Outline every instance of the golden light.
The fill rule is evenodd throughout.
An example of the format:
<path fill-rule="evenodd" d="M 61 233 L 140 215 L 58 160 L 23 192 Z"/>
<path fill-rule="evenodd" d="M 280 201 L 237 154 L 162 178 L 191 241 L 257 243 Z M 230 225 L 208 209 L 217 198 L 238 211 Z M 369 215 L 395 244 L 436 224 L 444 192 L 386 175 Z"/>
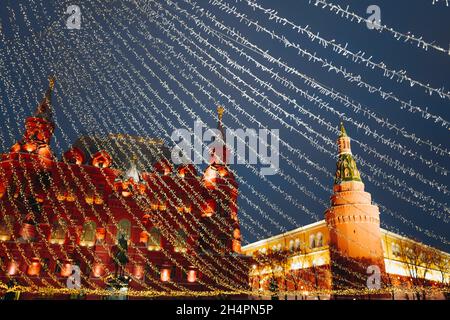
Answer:
<path fill-rule="evenodd" d="M 134 276 L 138 279 L 142 279 L 144 274 L 144 267 L 140 264 L 136 265 L 135 264 L 134 271 Z"/>
<path fill-rule="evenodd" d="M 142 243 L 147 243 L 148 241 L 148 233 L 146 231 L 142 231 L 140 234 L 139 242 Z"/>
<path fill-rule="evenodd" d="M 192 269 L 188 271 L 187 277 L 187 281 L 191 283 L 195 282 L 197 278 L 197 271 Z"/>
<path fill-rule="evenodd" d="M 75 201 L 75 197 L 73 193 L 68 193 L 66 197 L 66 200 L 69 202 L 73 202 Z"/>
<path fill-rule="evenodd" d="M 161 281 L 166 282 L 170 281 L 170 277 L 171 271 L 169 268 L 165 268 L 161 269 Z"/>
<path fill-rule="evenodd" d="M 61 192 L 59 193 L 57 193 L 56 197 L 58 201 L 64 201 L 66 198 L 66 194 Z"/>
<path fill-rule="evenodd" d="M 98 228 L 96 232 L 96 239 L 99 241 L 101 241 L 105 239 L 105 236 L 106 232 L 105 228 Z"/>
<path fill-rule="evenodd" d="M 161 249 L 161 247 L 157 245 L 149 245 L 148 248 L 149 251 L 160 251 Z"/>
<path fill-rule="evenodd" d="M 32 152 L 36 150 L 37 146 L 35 143 L 27 143 L 24 145 L 24 149 L 28 152 Z"/>
<path fill-rule="evenodd" d="M 102 197 L 94 197 L 94 203 L 98 205 L 103 204 L 104 201 Z"/>
<path fill-rule="evenodd" d="M 61 276 L 66 277 L 70 276 L 72 273 L 72 264 L 70 263 L 65 263 L 62 265 L 61 272 Z"/>

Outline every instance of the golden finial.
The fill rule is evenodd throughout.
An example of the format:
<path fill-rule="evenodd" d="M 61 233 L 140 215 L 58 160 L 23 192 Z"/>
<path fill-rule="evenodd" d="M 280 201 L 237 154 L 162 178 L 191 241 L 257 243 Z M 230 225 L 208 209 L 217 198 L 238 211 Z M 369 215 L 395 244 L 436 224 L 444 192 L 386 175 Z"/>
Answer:
<path fill-rule="evenodd" d="M 223 113 L 224 113 L 224 109 L 223 107 L 219 105 L 217 109 L 219 120 L 220 121 L 222 121 Z"/>
<path fill-rule="evenodd" d="M 53 90 L 55 82 L 55 78 L 53 75 L 49 77 L 49 89 L 52 90 Z"/>

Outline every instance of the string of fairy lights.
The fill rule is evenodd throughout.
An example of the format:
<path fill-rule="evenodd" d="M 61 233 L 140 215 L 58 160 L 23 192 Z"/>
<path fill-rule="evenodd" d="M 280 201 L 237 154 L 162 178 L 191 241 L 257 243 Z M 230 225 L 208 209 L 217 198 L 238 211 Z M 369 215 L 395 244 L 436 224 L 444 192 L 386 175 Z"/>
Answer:
<path fill-rule="evenodd" d="M 378 125 L 401 134 L 419 145 L 426 145 L 435 154 L 449 156 L 448 149 L 430 140 L 412 135 L 404 128 L 380 116 L 350 97 L 324 85 L 273 57 L 218 20 L 204 8 L 189 0 L 184 1 L 193 11 L 184 10 L 177 4 L 167 0 L 164 5 L 152 1 L 130 5 L 123 4 L 119 14 L 108 16 L 111 10 L 100 2 L 90 4 L 100 9 L 102 21 L 92 32 L 92 43 L 84 43 L 75 37 L 74 41 L 82 54 L 78 56 L 56 48 L 63 43 L 64 34 L 59 28 L 52 28 L 48 47 L 38 53 L 23 45 L 16 30 L 13 42 L 5 41 L 5 53 L 14 59 L 19 71 L 14 77 L 0 58 L 0 64 L 8 105 L 19 110 L 15 115 L 27 116 L 28 112 L 19 102 L 19 95 L 36 86 L 34 81 L 49 72 L 42 65 L 32 63 L 44 57 L 51 61 L 59 83 L 54 95 L 58 106 L 74 132 L 81 136 L 81 126 L 96 128 L 99 135 L 108 135 L 112 126 L 123 132 L 132 131 L 139 136 L 148 135 L 148 127 L 170 138 L 170 133 L 157 121 L 157 116 L 163 117 L 170 129 L 189 126 L 182 115 L 147 81 L 145 73 L 160 81 L 163 88 L 192 119 L 202 119 L 173 89 L 178 88 L 206 113 L 215 118 L 215 112 L 202 99 L 219 104 L 221 99 L 236 110 L 229 115 L 239 126 L 246 127 L 240 120 L 241 115 L 262 127 L 266 126 L 217 85 L 203 76 L 196 66 L 188 61 L 188 56 L 216 75 L 224 84 L 281 125 L 305 138 L 315 149 L 335 159 L 334 140 L 316 130 L 295 113 L 303 114 L 334 135 L 338 132 L 333 125 L 285 93 L 292 91 L 305 97 L 320 108 L 353 124 L 380 143 L 426 165 L 430 169 L 446 177 L 448 170 L 444 166 L 390 138 L 386 138 L 363 122 L 358 122 L 350 116 L 333 108 L 325 99 L 330 98 L 354 110 L 364 110 L 363 114 Z M 198 279 L 210 292 L 193 292 L 179 283 L 165 283 L 149 278 L 149 284 L 125 269 L 125 273 L 145 289 L 137 291 L 129 290 L 129 296 L 150 297 L 164 295 L 184 296 L 191 295 L 205 296 L 223 294 L 252 293 L 238 282 L 223 275 L 223 270 L 244 270 L 245 266 L 231 254 L 226 266 L 214 264 L 214 254 L 220 254 L 222 249 L 216 235 L 202 225 L 195 214 L 177 214 L 171 210 L 151 211 L 158 216 L 154 222 L 165 238 L 175 247 L 178 242 L 172 226 L 163 217 L 170 217 L 175 225 L 187 234 L 194 232 L 211 243 L 212 252 L 204 252 L 210 259 L 194 254 L 196 247 L 187 240 L 187 251 L 181 253 L 195 268 L 227 289 L 219 289 Z M 298 50 L 304 56 L 372 93 L 377 91 L 383 99 L 392 99 L 408 110 L 448 129 L 448 122 L 420 107 L 361 80 L 360 76 L 349 73 L 342 67 L 336 66 L 271 31 L 222 1 L 210 1 L 210 5 L 217 6 L 226 13 L 282 42 L 284 46 Z M 358 165 L 371 171 L 360 174 L 372 185 L 389 191 L 399 199 L 445 222 L 449 211 L 448 205 L 408 185 L 406 181 L 390 174 L 364 158 L 356 157 Z M 272 234 L 258 220 L 255 213 L 282 232 L 286 231 L 279 218 L 297 227 L 297 220 L 274 203 L 235 170 L 229 169 L 237 181 L 271 210 L 270 215 L 242 191 L 239 196 L 252 208 L 252 213 L 239 207 L 240 226 L 257 238 Z M 311 41 L 317 41 L 325 48 L 329 46 L 341 55 L 352 56 L 352 62 L 365 64 L 369 69 L 382 69 L 385 77 L 419 87 L 444 99 L 450 97 L 444 88 L 437 88 L 409 77 L 405 70 L 389 69 L 383 62 L 375 63 L 360 52 L 354 53 L 345 46 L 328 40 L 279 16 L 277 12 L 262 7 L 252 1 L 244 1 L 252 8 L 261 10 L 278 23 L 289 24 L 300 33 L 305 32 Z M 90 176 L 82 166 L 76 173 L 70 165 L 66 170 L 56 166 L 66 191 L 75 186 L 82 194 L 82 198 L 74 196 L 71 200 L 86 222 L 92 213 L 111 239 L 116 237 L 107 224 L 117 225 L 118 221 L 106 202 L 91 205 L 87 212 L 83 200 L 92 196 L 101 199 Z M 329 178 L 334 176 L 328 169 L 285 141 L 280 139 L 287 152 L 280 152 L 280 158 L 329 195 L 330 189 L 315 175 L 319 172 Z M 441 193 L 448 195 L 446 184 L 426 177 L 411 166 L 403 164 L 369 144 L 353 139 L 362 149 L 401 174 L 411 177 Z M 82 251 L 77 243 L 77 235 L 72 233 L 73 227 L 78 225 L 67 208 L 50 197 L 44 197 L 57 220 L 67 221 L 63 228 L 71 244 L 86 264 L 101 263 L 92 251 Z M 29 286 L 15 286 L 16 291 L 52 294 L 72 293 L 50 271 L 39 287 L 23 270 L 18 270 Z M 275 184 L 246 162 L 245 167 L 275 192 L 288 195 L 285 200 L 315 220 L 320 220 L 319 216 L 299 201 L 285 187 Z M 160 175 L 152 174 L 149 179 L 171 209 L 186 206 Z M 239 44 L 285 70 L 302 78 L 317 94 L 311 94 L 245 52 Z M 281 168 L 279 173 L 286 185 L 303 194 L 324 208 L 328 207 L 325 201 Z M 230 57 L 228 47 L 282 84 L 285 90 L 280 92 L 249 69 Z M 402 214 L 379 204 L 382 211 L 429 237 L 449 244 L 444 236 L 416 225 Z M 114 141 L 107 143 L 113 159 L 119 159 L 118 149 L 136 155 L 139 161 L 151 168 L 152 162 L 133 144 L 124 146 Z M 132 266 L 143 263 L 157 272 L 156 266 L 147 259 L 146 250 L 131 242 L 129 246 L 137 255 L 128 258 Z M 18 116 L 14 124 L 7 116 L 5 126 L 10 139 L 1 138 L 3 151 L 10 148 L 3 141 L 16 140 L 13 128 L 22 127 L 23 118 Z M 181 181 L 188 192 L 189 204 L 198 208 L 207 200 L 189 184 Z M 146 231 L 146 227 L 123 197 L 116 197 L 139 230 Z M 55 150 L 62 152 L 72 141 L 55 118 L 56 128 L 64 141 L 54 138 Z M 38 223 L 35 229 L 50 255 L 63 266 L 44 231 Z M 82 289 L 87 294 L 110 295 L 114 292 L 102 289 L 86 275 L 81 276 L 91 289 Z M 133 194 L 132 198 L 143 213 L 156 202 L 151 198 Z M 160 248 L 161 254 L 180 270 L 189 272 L 168 249 Z M 393 31 L 396 39 L 399 33 L 409 41 L 441 51 L 440 47 L 417 38 Z M 177 45 L 174 47 L 152 34 L 149 21 Z M 39 178 L 39 183 L 45 194 L 58 194 L 57 183 L 51 178 L 50 188 Z M 26 264 L 32 264 L 16 236 L 10 235 Z M 45 20 L 39 13 L 45 7 L 32 1 L 31 10 L 42 24 Z M 285 109 L 266 95 L 271 92 L 295 109 Z M 131 16 L 139 30 L 133 32 L 122 22 Z M 214 37 L 226 47 L 216 48 L 200 31 Z M 14 196 L 7 193 L 8 200 L 15 206 L 14 219 L 21 220 Z M 220 197 L 212 196 L 217 203 L 224 199 L 230 203 L 235 201 L 219 189 Z M 220 231 L 226 231 L 226 222 L 220 220 L 211 220 Z M 254 87 L 237 73 L 250 76 L 262 89 Z M 130 52 L 143 69 L 136 68 L 126 54 Z M 192 94 L 182 83 L 192 83 L 198 91 Z M 40 259 L 39 251 L 31 241 L 30 246 L 34 257 Z M 32 47 L 40 48 L 38 37 L 31 35 Z M 291 155 L 304 161 L 308 170 L 293 161 Z M 0 242 L 10 261 L 15 261 L 5 244 Z M 167 113 L 177 119 L 176 124 L 157 106 L 164 106 Z M 102 112 L 95 112 L 83 106 L 101 106 Z M 338 293 L 325 290 L 312 290 L 310 294 Z M 162 56 L 162 61 L 151 54 L 148 45 Z M 31 178 L 26 169 L 24 174 L 33 194 Z M 90 92 L 83 97 L 76 92 L 85 89 L 88 84 Z M 106 182 L 112 190 L 115 186 L 102 170 Z M 16 20 L 14 10 L 9 7 L 12 26 Z M 183 17 L 195 23 L 198 31 L 189 26 Z M 1 99 L 0 106 L 5 115 L 9 112 Z M 125 35 L 115 30 L 114 25 L 128 31 Z M 159 72 L 152 71 L 149 61 L 158 66 Z M 52 225 L 48 216 L 43 214 L 44 224 Z M 108 221 L 104 221 L 97 208 L 106 213 Z M 8 230 L 15 230 L 3 214 Z M 32 212 L 30 204 L 25 200 L 26 212 Z M 337 267 L 352 273 L 346 266 L 338 263 Z M 362 287 L 357 293 L 374 293 Z M 27 106 L 33 107 L 33 103 L 26 94 Z M 26 22 L 26 8 L 19 5 Z M 11 166 L 10 170 L 18 181 L 15 167 Z M 150 42 L 143 45 L 137 34 Z M 59 60 L 55 61 L 52 54 L 59 51 Z M 106 54 L 97 56 L 96 49 L 101 49 Z M 226 66 L 213 56 L 221 56 Z M 110 248 L 106 247 L 109 255 L 115 260 Z M 203 17 L 209 18 L 211 24 L 204 23 Z M 118 105 L 109 105 L 111 97 Z M 77 69 L 76 79 L 70 75 Z M 62 251 L 65 258 L 71 260 L 66 252 Z M 95 141 L 98 151 L 103 147 Z M 1 169 L 2 179 L 8 179 Z M 200 166 L 192 165 L 200 173 Z M 212 50 L 207 53 L 201 46 Z M 349 289 L 339 293 L 354 292 Z M 104 86 L 96 86 L 96 80 Z M 95 19 L 87 12 L 86 17 Z"/>

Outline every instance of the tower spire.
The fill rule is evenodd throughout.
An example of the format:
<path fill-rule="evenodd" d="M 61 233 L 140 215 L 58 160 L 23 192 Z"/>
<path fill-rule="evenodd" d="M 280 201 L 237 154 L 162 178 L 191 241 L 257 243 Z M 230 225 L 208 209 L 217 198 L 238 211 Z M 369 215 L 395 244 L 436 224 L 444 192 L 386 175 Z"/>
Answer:
<path fill-rule="evenodd" d="M 347 134 L 343 123 L 341 120 L 340 127 L 340 133 L 337 141 L 338 147 L 338 161 L 336 165 L 335 182 L 334 180 L 335 186 L 339 184 L 346 181 L 361 181 L 359 170 L 357 168 L 356 163 L 353 157 L 350 144 L 350 138 Z"/>
<path fill-rule="evenodd" d="M 211 158 L 210 163 L 213 164 L 221 164 L 225 165 L 227 162 L 227 158 L 228 154 L 226 144 L 226 138 L 224 130 L 222 121 L 225 110 L 223 106 L 219 105 L 217 108 L 218 118 L 218 127 L 217 127 L 221 134 L 220 140 L 216 138 L 217 139 L 214 144 L 214 146 L 211 153 Z"/>

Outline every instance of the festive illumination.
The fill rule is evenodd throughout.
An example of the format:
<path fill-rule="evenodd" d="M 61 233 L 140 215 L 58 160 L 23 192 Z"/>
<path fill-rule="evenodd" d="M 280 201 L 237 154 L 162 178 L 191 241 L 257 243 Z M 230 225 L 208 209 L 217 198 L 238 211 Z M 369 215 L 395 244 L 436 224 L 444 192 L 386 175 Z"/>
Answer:
<path fill-rule="evenodd" d="M 239 24 L 270 38 L 275 46 L 282 46 L 335 75 L 371 93 L 382 102 L 389 99 L 410 114 L 417 113 L 431 125 L 448 129 L 450 123 L 429 108 L 402 99 L 396 91 L 389 92 L 364 80 L 370 76 L 355 74 L 288 39 L 281 30 L 283 25 L 307 36 L 309 40 L 371 70 L 380 70 L 386 78 L 421 88 L 432 96 L 449 99 L 448 90 L 412 78 L 406 71 L 378 62 L 364 53 L 298 25 L 253 1 L 241 2 L 281 27 L 275 32 L 265 25 L 267 21 L 239 12 L 238 8 L 221 1 L 210 1 L 209 5 L 236 22 L 227 24 L 206 9 L 208 5 L 187 0 L 177 3 L 168 0 L 118 4 L 117 14 L 110 17 L 107 5 L 97 1 L 86 3 L 85 20 L 93 19 L 92 12 L 99 12 L 96 27 L 85 25 L 92 39 L 73 38 L 78 54 L 66 48 L 62 40 L 68 35 L 52 25 L 44 37 L 33 32 L 24 44 L 16 30 L 13 41 L 3 34 L 0 54 L 17 72 L 4 68 L 0 84 L 5 95 L 0 100 L 0 110 L 6 115 L 0 137 L 3 153 L 0 169 L 0 251 L 1 255 L 0 292 L 28 292 L 32 294 L 72 294 L 105 295 L 119 294 L 138 297 L 252 294 L 247 276 L 249 262 L 240 255 L 245 234 L 261 239 L 297 226 L 303 216 L 318 221 L 323 218 L 315 206 L 325 209 L 329 206 L 325 196 L 331 193 L 329 182 L 334 177 L 336 183 L 366 181 L 367 189 L 384 191 L 409 208 L 397 212 L 382 199 L 377 199 L 380 210 L 420 235 L 449 245 L 446 237 L 415 223 L 409 213 L 410 207 L 445 222 L 450 211 L 444 197 L 448 195 L 446 160 L 450 153 L 446 146 L 416 134 L 415 128 L 374 112 L 375 107 L 369 107 L 305 74 L 246 39 L 238 30 Z M 218 158 L 205 168 L 191 164 L 174 166 L 161 139 L 145 138 L 149 133 L 162 136 L 173 144 L 172 131 L 180 128 L 191 129 L 189 121 L 199 119 L 208 123 L 218 105 L 219 129 L 229 129 L 222 121 L 226 107 L 226 120 L 231 127 L 246 128 L 251 124 L 266 129 L 274 124 L 291 133 L 295 139 L 280 138 L 282 165 L 275 180 L 265 177 L 245 159 L 241 172 Z M 305 295 L 374 293 L 364 288 L 354 288 L 364 278 L 349 265 L 363 266 L 356 257 L 350 257 L 348 263 L 329 261 L 324 256 L 316 256 L 310 261 L 293 261 L 290 269 L 304 271 L 305 280 L 301 289 Z M 319 159 L 336 157 L 333 151 L 338 118 L 365 133 L 352 141 L 362 151 L 354 156 L 344 151 L 336 173 Z M 47 70 L 38 61 L 49 61 L 57 76 L 50 78 L 48 89 L 33 115 L 27 118 L 23 137 L 18 140 L 14 133 L 35 103 L 28 92 Z M 315 281 L 327 282 L 329 277 L 310 268 L 327 266 L 350 276 L 334 276 L 351 289 L 331 288 L 325 290 L 314 286 Z M 356 195 L 360 190 L 341 190 L 333 194 L 333 204 L 345 204 L 358 216 L 364 216 Z M 46 7 L 32 0 L 28 5 L 4 5 L 11 18 L 18 14 L 28 21 L 30 12 L 37 13 Z M 370 243 L 357 241 L 342 228 L 330 226 L 330 232 L 353 248 L 365 252 L 374 246 Z M 383 26 L 383 30 L 410 42 L 441 51 L 439 46 Z M 64 289 L 74 266 L 80 266 L 82 291 Z M 382 288 L 379 292 L 433 291 L 415 282 L 411 288 Z M 359 19 L 350 11 L 324 1 L 316 1 L 324 6 Z M 267 281 L 251 278 L 250 285 L 261 284 L 257 291 L 269 294 Z M 270 268 L 254 263 L 251 275 L 270 274 Z M 276 194 L 299 214 L 293 215 L 271 198 Z M 297 137 L 312 146 L 312 154 L 304 153 L 296 141 Z M 114 289 L 114 278 L 131 280 L 126 286 Z M 21 279 L 21 286 L 8 287 L 6 283 L 13 278 Z M 400 234 L 387 218 L 381 225 Z M 281 253 L 285 249 L 276 245 L 265 253 Z M 291 281 L 278 266 L 281 282 Z M 32 20 L 45 24 L 43 16 L 38 14 Z M 52 102 L 60 109 L 53 119 Z M 376 230 L 367 230 L 367 239 L 376 235 Z M 435 280 L 438 273 L 432 272 L 426 279 Z M 286 292 L 288 286 L 280 285 L 280 292 Z M 341 150 L 347 150 L 346 141 L 342 141 Z M 312 237 L 315 244 L 325 239 Z M 74 144 L 72 134 L 81 137 Z M 52 49 L 57 47 L 61 50 L 56 56 Z"/>

